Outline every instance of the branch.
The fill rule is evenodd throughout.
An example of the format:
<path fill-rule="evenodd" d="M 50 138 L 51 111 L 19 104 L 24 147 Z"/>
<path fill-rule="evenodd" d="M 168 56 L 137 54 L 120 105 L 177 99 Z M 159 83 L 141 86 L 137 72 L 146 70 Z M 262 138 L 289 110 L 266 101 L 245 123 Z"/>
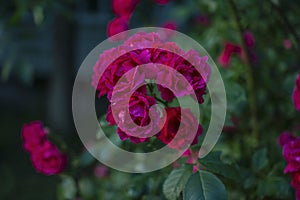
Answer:
<path fill-rule="evenodd" d="M 257 140 L 259 136 L 259 126 L 257 118 L 257 107 L 256 100 L 255 95 L 256 97 L 254 86 L 253 74 L 252 70 L 254 66 L 251 62 L 250 57 L 249 50 L 243 38 L 244 29 L 243 28 L 241 22 L 241 17 L 240 17 L 238 12 L 237 7 L 233 0 L 228 0 L 228 3 L 231 9 L 233 17 L 235 21 L 240 37 L 242 47 L 245 52 L 246 56 L 245 57 L 245 69 L 246 79 L 248 94 L 251 117 L 252 134 Z"/>

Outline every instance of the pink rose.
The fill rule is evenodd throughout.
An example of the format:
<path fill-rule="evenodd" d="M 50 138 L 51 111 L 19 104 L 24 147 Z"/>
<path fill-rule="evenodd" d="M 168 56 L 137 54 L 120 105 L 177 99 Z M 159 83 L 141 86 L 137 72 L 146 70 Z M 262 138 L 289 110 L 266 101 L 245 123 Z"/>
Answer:
<path fill-rule="evenodd" d="M 127 103 L 120 98 L 116 103 L 115 107 L 116 111 L 115 111 L 118 118 L 117 121 L 115 118 L 115 121 L 119 122 L 117 132 L 121 140 L 130 139 L 133 143 L 137 143 L 144 142 L 148 140 L 147 135 L 151 134 L 154 129 L 153 127 L 148 129 L 144 132 L 139 132 L 135 127 L 142 127 L 148 125 L 150 122 L 149 110 L 152 105 L 156 104 L 155 98 L 138 92 L 136 92 L 130 97 L 129 104 L 129 114 L 131 115 L 126 117 L 124 109 L 128 107 Z M 158 111 L 156 117 L 159 118 L 159 114 Z M 141 137 L 136 137 L 132 135 L 140 136 Z M 112 117 L 108 117 L 109 119 Z"/>
<path fill-rule="evenodd" d="M 171 21 L 167 22 L 163 25 L 163 28 L 169 29 L 171 30 L 166 30 L 164 31 L 166 35 L 167 39 L 168 38 L 172 37 L 174 33 L 173 34 L 173 30 L 177 30 L 177 26 L 175 22 Z"/>
<path fill-rule="evenodd" d="M 247 32 L 244 32 L 243 37 L 245 42 L 247 46 L 251 48 L 254 47 L 255 41 L 253 34 L 249 31 L 245 31 Z"/>
<path fill-rule="evenodd" d="M 286 131 L 287 132 L 284 132 L 280 135 L 278 139 L 278 143 L 282 146 L 283 146 L 291 141 L 295 140 L 296 138 L 295 136 Z"/>
<path fill-rule="evenodd" d="M 176 24 L 174 23 L 176 22 L 170 21 L 168 22 L 166 22 L 163 26 L 163 28 L 171 29 L 172 30 L 176 30 L 177 28 Z"/>
<path fill-rule="evenodd" d="M 109 169 L 105 166 L 100 164 L 98 165 L 94 168 L 94 175 L 99 178 L 104 178 L 108 176 L 109 172 Z"/>
<path fill-rule="evenodd" d="M 292 97 L 294 105 L 296 109 L 296 110 L 300 111 L 300 74 L 299 74 L 296 80 L 296 84 L 294 89 Z"/>
<path fill-rule="evenodd" d="M 129 17 L 132 13 L 136 6 L 139 2 L 139 0 L 112 0 L 112 6 L 114 13 L 118 15 L 119 16 L 127 16 Z"/>
<path fill-rule="evenodd" d="M 300 170 L 300 139 L 298 138 L 289 142 L 283 146 L 283 155 L 286 161 L 287 161 L 287 165 L 284 171 L 284 173 L 295 172 Z"/>
<path fill-rule="evenodd" d="M 219 63 L 224 66 L 228 66 L 228 65 L 230 61 L 231 55 L 234 53 L 236 53 L 241 56 L 242 52 L 242 48 L 240 46 L 230 43 L 226 42 L 225 45 L 225 46 L 222 53 L 221 54 L 218 59 Z"/>
<path fill-rule="evenodd" d="M 37 171 L 46 175 L 50 175 L 57 174 L 61 172 L 65 169 L 66 165 L 67 157 L 58 150 L 58 148 L 48 141 L 46 141 L 43 145 L 36 149 L 35 150 L 31 155 L 31 159 L 33 164 Z"/>
<path fill-rule="evenodd" d="M 181 114 L 181 108 L 179 107 L 166 107 L 165 109 L 167 114 L 167 118 L 165 123 L 159 134 L 156 135 L 157 138 L 166 144 L 167 144 L 172 148 L 176 149 L 180 149 L 188 144 L 187 140 L 188 141 L 192 140 L 192 145 L 198 143 L 198 139 L 199 135 L 203 132 L 203 129 L 201 125 L 199 125 L 197 120 L 194 116 L 189 109 L 184 109 L 186 114 L 183 117 Z M 178 138 L 174 138 L 176 135 L 180 125 L 181 127 L 182 125 L 182 129 L 184 137 Z M 195 136 L 195 137 L 190 135 L 191 130 L 191 126 L 197 126 L 198 128 L 197 132 Z M 173 144 L 171 145 L 170 145 L 171 140 Z"/>
<path fill-rule="evenodd" d="M 23 146 L 25 150 L 29 153 L 32 153 L 37 148 L 43 144 L 47 139 L 46 136 L 46 132 L 41 122 L 39 121 L 35 121 L 28 124 L 25 124 L 22 129 L 21 133 L 23 141 Z"/>
<path fill-rule="evenodd" d="M 114 36 L 114 35 L 119 34 L 118 36 L 113 37 L 114 40 L 121 40 L 125 38 L 126 36 L 126 34 L 125 33 L 121 34 L 118 33 L 120 33 L 129 29 L 128 28 L 129 21 L 128 17 L 124 16 L 120 16 L 120 17 L 115 18 L 111 21 L 109 23 L 107 29 L 107 35 L 110 37 Z"/>

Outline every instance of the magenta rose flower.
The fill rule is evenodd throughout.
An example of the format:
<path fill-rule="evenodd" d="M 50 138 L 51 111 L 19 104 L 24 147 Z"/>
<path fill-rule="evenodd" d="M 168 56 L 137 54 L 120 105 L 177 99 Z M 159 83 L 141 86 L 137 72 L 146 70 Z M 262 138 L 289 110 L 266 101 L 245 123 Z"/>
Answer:
<path fill-rule="evenodd" d="M 173 42 L 164 42 L 160 37 L 158 33 L 146 33 L 140 32 L 126 40 L 123 45 L 105 52 L 101 55 L 94 68 L 94 72 L 92 84 L 99 92 L 99 97 L 107 93 L 109 99 L 116 83 L 127 71 L 141 64 L 154 63 L 162 64 L 173 68 L 183 74 L 186 79 L 192 84 L 200 103 L 202 101 L 202 96 L 205 92 L 206 83 L 210 74 L 210 68 L 207 63 L 207 57 L 201 57 L 193 51 L 190 51 L 186 53 L 182 50 Z M 174 97 L 169 89 L 159 87 L 163 98 L 168 101 L 171 101 Z M 109 62 L 112 62 L 112 55 L 115 55 L 120 52 L 125 52 L 128 47 L 139 49 L 124 54 L 118 58 L 109 65 Z M 196 67 L 181 57 L 181 55 L 187 55 L 196 63 Z M 107 67 L 101 78 L 99 77 L 101 73 Z M 200 75 L 196 69 L 201 70 L 201 77 Z M 150 46 L 155 48 L 144 48 Z"/>
<path fill-rule="evenodd" d="M 180 149 L 186 145 L 187 145 L 189 140 L 190 140 L 194 141 L 190 144 L 197 144 L 199 135 L 202 134 L 203 130 L 202 126 L 199 124 L 197 120 L 189 109 L 185 109 L 187 114 L 184 116 L 181 115 L 181 108 L 179 107 L 166 107 L 165 109 L 167 114 L 167 118 L 166 121 L 161 130 L 156 136 L 157 138 L 166 144 L 167 144 L 172 148 L 176 149 Z M 184 137 L 180 138 L 174 138 L 176 135 L 179 128 L 179 126 L 183 126 L 183 133 Z M 190 135 L 190 126 L 197 126 L 198 128 L 195 137 Z M 170 145 L 169 143 L 173 140 L 174 144 Z M 193 137 L 195 138 L 190 138 Z"/>
<path fill-rule="evenodd" d="M 292 178 L 291 182 L 291 186 L 295 188 L 296 190 L 300 190 L 300 171 L 295 172 L 291 173 L 291 178 Z"/>
<path fill-rule="evenodd" d="M 107 35 L 110 37 L 122 32 L 128 30 L 128 28 L 129 20 L 127 16 L 120 16 L 116 18 L 109 22 L 107 30 Z M 119 36 L 117 38 L 115 35 L 114 39 L 117 40 L 121 40 L 125 38 L 126 36 L 125 32 L 124 34 L 117 35 Z"/>
<path fill-rule="evenodd" d="M 140 32 L 127 39 L 124 44 L 103 53 L 94 67 L 94 72 L 92 84 L 99 92 L 99 96 L 106 95 L 111 103 L 107 113 L 106 118 L 110 125 L 118 125 L 117 133 L 122 140 L 128 139 L 135 143 L 146 141 L 148 136 L 153 136 L 153 127 L 161 127 L 156 124 L 150 123 L 149 108 L 155 104 L 155 98 L 149 95 L 150 89 L 148 92 L 145 86 L 139 87 L 147 82 L 144 80 L 151 79 L 157 80 L 159 90 L 163 99 L 167 101 L 171 101 L 176 97 L 169 88 L 173 88 L 177 91 L 176 96 L 180 97 L 192 94 L 194 92 L 199 103 L 203 103 L 203 96 L 206 92 L 206 85 L 211 73 L 211 69 L 207 62 L 209 57 L 200 57 L 198 53 L 192 50 L 185 52 L 173 42 L 167 42 L 157 33 L 148 33 Z M 153 68 L 148 69 L 147 73 L 139 71 L 139 66 L 145 64 L 153 63 Z M 170 141 L 164 138 L 175 136 L 175 131 L 168 136 L 166 130 L 159 134 L 161 139 L 166 143 Z M 125 115 L 124 109 L 128 107 L 128 102 L 123 101 L 125 96 L 133 93 L 129 102 L 129 109 L 130 115 Z M 185 78 L 186 82 L 180 81 L 180 76 L 172 77 L 169 68 L 175 70 Z M 195 120 L 192 114 L 188 114 L 185 119 Z M 142 131 L 138 132 L 139 127 L 147 127 L 148 131 Z M 155 111 L 155 120 L 160 118 L 159 113 Z M 166 66 L 167 68 L 162 69 L 157 64 L 161 64 Z M 182 116 L 177 112 L 177 120 Z M 130 70 L 135 73 L 127 73 Z M 196 119 L 197 128 L 199 125 Z M 117 112 L 114 116 L 112 112 Z M 187 61 L 184 57 L 188 57 Z M 113 94 L 119 97 L 112 96 Z M 132 121 L 135 123 L 133 126 Z"/>
<path fill-rule="evenodd" d="M 66 166 L 66 163 L 67 159 L 66 155 L 61 153 L 58 149 L 58 148 L 48 141 L 46 141 L 43 145 L 36 149 L 35 150 L 31 155 L 31 159 L 33 164 L 37 171 L 46 175 L 51 175 L 58 174 L 64 170 Z"/>
<path fill-rule="evenodd" d="M 296 110 L 300 111 L 300 74 L 297 76 L 296 83 L 293 93 L 292 97 L 294 105 L 296 109 Z"/>
<path fill-rule="evenodd" d="M 127 16 L 129 17 L 132 13 L 136 6 L 139 2 L 139 0 L 112 0 L 112 4 L 113 12 L 119 16 Z"/>
<path fill-rule="evenodd" d="M 46 135 L 46 131 L 40 121 L 35 121 L 28 124 L 25 124 L 22 129 L 21 133 L 23 141 L 23 146 L 25 150 L 29 153 L 31 153 L 33 152 L 47 140 Z"/>
<path fill-rule="evenodd" d="M 288 50 L 292 48 L 292 42 L 288 39 L 284 39 L 286 40 L 283 40 L 283 43 L 282 41 L 284 48 Z"/>
<path fill-rule="evenodd" d="M 172 30 L 176 30 L 177 28 L 177 24 L 176 26 L 175 22 L 171 21 L 166 22 L 163 26 L 163 28 L 171 29 Z"/>
<path fill-rule="evenodd" d="M 114 118 L 110 107 L 106 119 L 109 119 L 110 124 L 114 124 L 119 121 L 117 132 L 121 140 L 129 139 L 131 142 L 136 143 L 144 142 L 148 140 L 147 135 L 151 134 L 155 127 L 151 127 L 144 132 L 139 132 L 136 127 L 142 127 L 148 125 L 150 122 L 149 110 L 152 105 L 156 104 L 156 101 L 154 97 L 146 95 L 142 93 L 136 92 L 130 97 L 129 104 L 129 115 L 131 116 L 126 117 L 124 109 L 128 108 L 126 102 L 121 99 L 117 100 L 115 108 L 116 109 L 115 114 L 119 119 L 112 119 Z M 159 118 L 159 113 L 157 112 L 155 117 Z M 136 137 L 131 135 L 136 135 Z"/>
<path fill-rule="evenodd" d="M 101 164 L 98 164 L 94 169 L 94 175 L 98 178 L 104 178 L 108 176 L 109 174 L 109 169 L 105 166 Z"/>
<path fill-rule="evenodd" d="M 111 65 L 107 66 L 109 64 L 104 57 L 103 60 L 106 60 L 102 62 L 99 61 L 94 68 L 94 71 L 96 71 L 93 76 L 93 82 L 94 88 L 96 85 L 96 87 L 99 92 L 99 97 L 103 95 L 108 94 L 109 95 L 109 99 L 116 84 L 123 75 L 124 74 L 128 71 L 133 68 L 137 65 L 134 60 L 133 60 L 129 54 L 125 54 L 113 61 L 113 63 L 110 59 Z M 106 58 L 110 58 L 109 53 L 113 54 L 117 51 L 123 51 L 123 47 L 119 47 L 108 53 L 108 57 Z M 99 77 L 100 75 L 100 71 L 101 73 L 104 69 L 106 69 L 105 70 L 101 77 Z M 99 59 L 102 60 L 102 57 Z"/>
<path fill-rule="evenodd" d="M 286 161 L 287 161 L 287 165 L 284 171 L 284 173 L 288 173 L 295 172 L 300 170 L 300 139 L 298 138 L 296 139 L 291 141 L 287 143 L 283 146 L 283 155 Z"/>
<path fill-rule="evenodd" d="M 284 132 L 280 135 L 278 139 L 278 143 L 282 146 L 283 146 L 291 141 L 295 140 L 296 138 L 295 136 L 286 131 Z"/>
<path fill-rule="evenodd" d="M 224 66 L 228 66 L 228 65 L 230 61 L 230 59 L 233 53 L 236 53 L 241 56 L 242 52 L 242 48 L 240 46 L 227 42 L 226 42 L 222 53 L 221 54 L 218 59 L 219 63 Z"/>
<path fill-rule="evenodd" d="M 255 41 L 253 34 L 249 31 L 246 31 L 245 33 L 244 31 L 243 38 L 247 46 L 250 48 L 254 47 Z"/>
<path fill-rule="evenodd" d="M 56 146 L 49 142 L 46 135 L 46 131 L 41 122 L 35 121 L 30 123 L 23 126 L 22 131 L 23 145 L 25 150 L 30 153 L 32 163 L 38 172 L 48 175 L 57 174 L 64 170 L 66 163 L 66 159 L 67 159 L 66 155 L 61 153 Z"/>

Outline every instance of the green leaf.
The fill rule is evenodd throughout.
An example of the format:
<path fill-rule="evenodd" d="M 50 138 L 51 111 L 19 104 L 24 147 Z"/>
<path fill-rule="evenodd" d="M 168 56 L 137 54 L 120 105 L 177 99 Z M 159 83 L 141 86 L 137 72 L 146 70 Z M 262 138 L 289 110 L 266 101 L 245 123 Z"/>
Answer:
<path fill-rule="evenodd" d="M 227 109 L 229 113 L 239 113 L 246 102 L 246 93 L 243 87 L 242 87 L 238 84 L 235 82 L 231 80 L 229 80 L 225 82 L 226 93 L 227 99 Z"/>
<path fill-rule="evenodd" d="M 95 159 L 94 158 L 88 151 L 84 151 L 81 155 L 80 160 L 80 165 L 83 167 L 85 167 L 91 164 L 92 164 Z"/>
<path fill-rule="evenodd" d="M 289 196 L 291 192 L 289 183 L 284 179 L 280 177 L 269 177 L 265 179 L 258 182 L 257 194 L 261 196 L 262 197 L 266 196 L 280 198 L 288 199 Z"/>
<path fill-rule="evenodd" d="M 76 193 L 76 186 L 75 182 L 73 178 L 68 176 L 62 176 L 63 180 L 62 181 L 58 187 L 58 198 L 61 199 L 73 199 L 75 197 Z"/>
<path fill-rule="evenodd" d="M 233 164 L 234 165 L 227 164 L 222 162 L 221 157 L 221 152 L 217 151 L 218 152 L 212 152 L 205 157 L 199 160 L 200 164 L 200 165 L 204 166 L 207 170 L 220 175 L 224 176 L 224 177 L 236 180 L 239 179 L 240 175 L 237 165 Z"/>
<path fill-rule="evenodd" d="M 37 6 L 33 8 L 33 16 L 35 24 L 38 25 L 42 24 L 42 23 L 44 20 L 44 12 L 43 7 L 39 6 Z"/>
<path fill-rule="evenodd" d="M 224 185 L 216 176 L 209 172 L 205 171 L 199 171 L 190 177 L 184 190 L 183 197 L 184 200 L 226 200 L 227 198 L 227 193 Z"/>
<path fill-rule="evenodd" d="M 183 191 L 188 179 L 192 173 L 192 169 L 189 167 L 185 166 L 177 169 L 174 169 L 169 175 L 165 181 L 163 185 L 163 192 L 165 196 L 168 200 L 175 200 L 179 197 L 181 192 Z"/>
<path fill-rule="evenodd" d="M 259 171 L 261 170 L 268 165 L 268 161 L 269 163 L 267 156 L 267 150 L 266 148 L 262 148 L 262 149 L 257 150 L 254 154 L 252 158 L 252 169 L 255 171 Z"/>
<path fill-rule="evenodd" d="M 91 180 L 87 178 L 84 178 L 79 181 L 79 187 L 80 193 L 84 199 L 88 199 L 92 198 L 95 194 L 96 189 L 95 188 L 94 184 Z"/>

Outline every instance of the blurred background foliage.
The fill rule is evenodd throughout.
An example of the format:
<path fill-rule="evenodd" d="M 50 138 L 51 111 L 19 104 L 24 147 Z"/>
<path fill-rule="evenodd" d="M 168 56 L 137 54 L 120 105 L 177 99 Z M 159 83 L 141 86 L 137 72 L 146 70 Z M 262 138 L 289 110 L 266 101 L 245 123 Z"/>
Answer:
<path fill-rule="evenodd" d="M 91 49 L 106 38 L 106 25 L 114 17 L 109 0 L 66 0 L 60 1 L 40 0 L 17 0 L 7 1 L 1 0 L 0 13 L 0 86 L 1 126 L 0 153 L 1 157 L 0 170 L 0 177 L 3 183 L 0 189 L 0 199 L 72 199 L 79 195 L 86 199 L 151 199 L 164 199 L 162 185 L 173 166 L 152 173 L 139 175 L 135 174 L 126 174 L 109 169 L 109 173 L 102 177 L 95 177 L 93 171 L 96 163 L 84 150 L 72 123 L 71 106 L 71 91 L 76 72 L 84 58 Z M 299 126 L 299 115 L 293 107 L 291 97 L 296 76 L 299 71 L 300 31 L 298 12 L 300 8 L 300 1 L 269 0 L 265 1 L 231 0 L 226 1 L 208 0 L 172 0 L 162 7 L 151 0 L 139 2 L 133 14 L 129 27 L 133 28 L 147 26 L 162 26 L 170 22 L 174 23 L 179 31 L 190 36 L 202 45 L 216 62 L 224 47 L 225 41 L 243 46 L 242 31 L 251 31 L 255 39 L 254 52 L 256 59 L 246 63 L 233 54 L 228 67 L 219 67 L 226 86 L 228 105 L 226 126 L 233 127 L 233 131 L 224 131 L 215 149 L 222 151 L 223 160 L 233 160 L 240 166 L 241 178 L 236 181 L 221 178 L 225 185 L 230 199 L 291 199 L 295 196 L 289 185 L 289 177 L 283 174 L 285 163 L 281 155 L 281 150 L 277 143 L 277 137 L 283 130 L 297 130 Z M 57 177 L 46 177 L 35 172 L 30 163 L 28 156 L 24 153 L 20 136 L 22 124 L 37 119 L 44 121 L 53 131 L 55 135 L 64 139 L 74 155 L 81 154 L 72 164 L 81 166 L 81 178 L 62 175 L 61 179 Z M 285 39 L 291 42 L 289 49 L 284 44 Z M 208 119 L 203 118 L 204 126 Z M 104 109 L 103 105 L 98 109 Z"/>

